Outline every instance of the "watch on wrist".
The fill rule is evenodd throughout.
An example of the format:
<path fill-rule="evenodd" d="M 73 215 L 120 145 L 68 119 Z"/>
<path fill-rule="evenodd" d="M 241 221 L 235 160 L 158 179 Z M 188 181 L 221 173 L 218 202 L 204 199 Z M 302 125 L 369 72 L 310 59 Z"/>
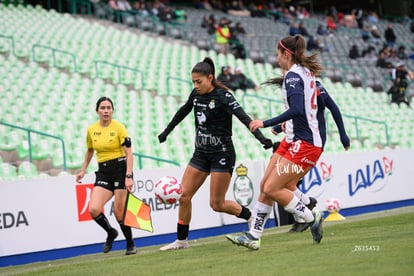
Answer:
<path fill-rule="evenodd" d="M 126 176 L 124 177 L 131 179 L 133 178 L 133 174 L 126 174 Z"/>

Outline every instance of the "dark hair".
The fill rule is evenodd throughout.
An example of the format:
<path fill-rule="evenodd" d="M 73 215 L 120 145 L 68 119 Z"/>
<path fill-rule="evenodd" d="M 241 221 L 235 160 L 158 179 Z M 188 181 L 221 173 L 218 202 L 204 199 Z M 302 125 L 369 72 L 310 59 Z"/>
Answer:
<path fill-rule="evenodd" d="M 214 87 L 223 88 L 221 89 L 229 90 L 226 86 L 216 79 L 215 74 L 215 68 L 214 63 L 212 59 L 208 57 L 205 57 L 203 61 L 198 63 L 193 67 L 192 72 L 193 73 L 197 73 L 201 74 L 205 76 L 209 76 L 211 74 L 213 77 L 212 83 Z"/>
<path fill-rule="evenodd" d="M 113 111 L 114 109 L 114 108 L 112 100 L 109 98 L 104 96 L 104 97 L 99 98 L 96 104 L 96 111 L 98 111 L 100 104 L 104 101 L 109 101 L 111 104 Z"/>
<path fill-rule="evenodd" d="M 318 51 L 309 56 L 305 55 L 306 46 L 306 42 L 305 38 L 301 35 L 297 35 L 293 36 L 289 36 L 281 39 L 276 48 L 283 53 L 286 51 L 291 53 L 293 62 L 307 68 L 316 76 L 320 76 L 322 72 L 323 68 L 321 64 L 317 60 Z M 279 86 L 283 83 L 283 78 L 278 77 L 266 81 L 262 84 L 274 84 Z"/>

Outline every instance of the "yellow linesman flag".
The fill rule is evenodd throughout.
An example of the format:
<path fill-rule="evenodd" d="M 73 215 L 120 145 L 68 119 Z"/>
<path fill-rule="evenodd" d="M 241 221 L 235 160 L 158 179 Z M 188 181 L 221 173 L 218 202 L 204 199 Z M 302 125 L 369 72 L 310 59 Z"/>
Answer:
<path fill-rule="evenodd" d="M 151 217 L 151 210 L 149 205 L 148 205 L 140 199 L 135 196 L 131 193 L 128 193 L 127 200 L 125 207 L 123 219 L 123 224 L 134 228 L 141 229 L 146 231 L 153 232 L 153 229 Z"/>

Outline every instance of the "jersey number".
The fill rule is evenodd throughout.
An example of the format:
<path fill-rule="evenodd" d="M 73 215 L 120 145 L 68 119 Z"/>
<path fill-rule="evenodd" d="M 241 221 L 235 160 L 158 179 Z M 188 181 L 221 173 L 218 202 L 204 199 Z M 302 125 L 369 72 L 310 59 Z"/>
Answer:
<path fill-rule="evenodd" d="M 311 108 L 315 110 L 316 108 L 317 110 L 317 88 L 314 81 L 311 81 L 310 86 L 313 90 L 313 92 L 311 98 Z"/>

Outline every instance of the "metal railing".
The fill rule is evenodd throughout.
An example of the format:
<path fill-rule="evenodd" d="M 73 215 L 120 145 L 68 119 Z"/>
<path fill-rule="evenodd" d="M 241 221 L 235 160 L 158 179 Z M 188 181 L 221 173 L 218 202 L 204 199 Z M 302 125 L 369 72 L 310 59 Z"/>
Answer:
<path fill-rule="evenodd" d="M 244 108 L 246 105 L 246 98 L 254 98 L 265 101 L 267 102 L 268 112 L 269 117 L 272 117 L 273 112 L 272 109 L 272 104 L 275 103 L 283 104 L 283 101 L 262 96 L 260 96 L 252 94 L 244 93 L 242 96 L 242 104 Z"/>
<path fill-rule="evenodd" d="M 118 76 L 118 83 L 123 83 L 122 80 L 122 70 L 131 71 L 139 74 L 141 79 L 141 89 L 145 89 L 144 75 L 142 71 L 138 69 L 125 66 L 113 63 L 106 61 L 101 60 L 97 60 L 96 62 L 95 60 L 95 67 L 96 77 L 99 78 L 100 76 L 100 66 L 98 65 L 105 65 L 116 68 Z"/>
<path fill-rule="evenodd" d="M 33 44 L 32 48 L 32 52 L 33 60 L 36 62 L 41 62 L 44 60 L 40 60 L 36 58 L 36 50 L 37 48 L 41 48 L 49 50 L 52 52 L 53 64 L 54 67 L 58 67 L 60 66 L 57 66 L 56 57 L 57 52 L 58 54 L 67 55 L 71 57 L 72 62 L 74 70 L 74 72 L 77 72 L 77 64 L 76 57 L 73 53 L 48 46 L 43 45 L 39 44 Z"/>
<path fill-rule="evenodd" d="M 386 122 L 382 121 L 375 120 L 358 116 L 351 115 L 345 114 L 341 114 L 345 117 L 350 118 L 354 120 L 354 124 L 356 133 L 356 137 L 359 141 L 360 140 L 364 137 L 361 137 L 360 132 L 358 125 L 358 122 L 363 121 L 381 125 L 385 126 L 384 127 L 385 134 L 386 140 L 386 145 L 389 146 L 390 146 L 390 139 L 389 135 L 388 126 Z"/>
<path fill-rule="evenodd" d="M 354 122 L 356 137 L 359 140 L 363 138 L 360 134 L 361 132 L 359 126 L 360 121 L 372 123 L 384 126 L 384 130 L 386 139 L 386 145 L 390 147 L 390 139 L 388 127 L 387 122 L 375 120 L 359 116 L 351 115 L 342 113 L 342 116 L 345 117 L 352 119 Z M 263 101 L 267 101 L 268 110 L 268 114 L 269 118 L 273 117 L 274 116 L 272 110 L 272 103 L 275 102 L 280 103 L 284 103 L 280 100 L 277 100 L 261 96 L 250 94 L 245 93 L 242 97 L 242 103 L 243 107 L 247 106 L 245 104 L 246 98 L 255 98 L 259 99 Z M 327 125 L 327 127 L 327 133 L 329 130 Z"/>
<path fill-rule="evenodd" d="M 10 40 L 11 48 L 13 55 L 16 56 L 15 47 L 14 39 L 13 37 L 8 35 L 4 35 L 0 34 L 0 38 L 2 38 Z"/>
<path fill-rule="evenodd" d="M 179 166 L 177 167 L 182 166 L 178 162 L 166 159 L 164 159 L 152 156 L 142 154 L 138 153 L 133 153 L 133 157 L 134 156 L 138 158 L 138 165 L 140 170 L 143 169 L 143 159 L 150 159 L 156 161 L 173 164 L 174 165 Z"/>
<path fill-rule="evenodd" d="M 32 162 L 33 160 L 32 154 L 33 148 L 32 150 L 31 134 L 34 133 L 43 136 L 58 140 L 61 143 L 62 147 L 63 166 L 63 170 L 65 171 L 67 170 L 66 159 L 66 153 L 64 140 L 61 137 L 53 135 L 43 132 L 15 125 L 0 121 L 0 124 L 9 127 L 21 130 L 27 132 L 28 141 L 29 149 L 29 161 Z"/>
<path fill-rule="evenodd" d="M 171 81 L 175 81 L 182 82 L 188 84 L 190 91 L 193 87 L 193 85 L 191 81 L 186 79 L 184 79 L 177 77 L 172 76 L 168 76 L 166 80 L 166 84 L 167 94 L 165 95 L 170 96 L 171 94 L 171 87 L 170 83 Z"/>

